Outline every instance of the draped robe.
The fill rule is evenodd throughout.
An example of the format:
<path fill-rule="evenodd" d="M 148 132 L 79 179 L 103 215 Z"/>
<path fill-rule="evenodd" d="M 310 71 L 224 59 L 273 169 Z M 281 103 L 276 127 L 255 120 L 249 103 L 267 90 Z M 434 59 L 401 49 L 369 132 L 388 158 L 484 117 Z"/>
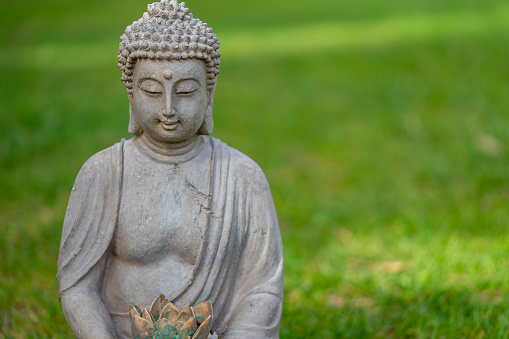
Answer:
<path fill-rule="evenodd" d="M 214 310 L 213 328 L 223 338 L 278 338 L 279 324 L 282 311 L 283 285 L 283 258 L 281 238 L 275 209 L 269 186 L 261 169 L 248 157 L 212 137 L 201 137 L 212 147 L 211 188 L 207 224 L 201 252 L 193 274 L 183 290 L 171 301 L 181 305 L 195 305 L 207 300 L 211 300 Z M 118 221 L 123 181 L 124 161 L 124 141 L 98 153 L 88 160 L 80 171 L 72 190 L 64 223 L 59 255 L 57 279 L 61 296 L 78 283 L 103 257 L 110 247 Z"/>

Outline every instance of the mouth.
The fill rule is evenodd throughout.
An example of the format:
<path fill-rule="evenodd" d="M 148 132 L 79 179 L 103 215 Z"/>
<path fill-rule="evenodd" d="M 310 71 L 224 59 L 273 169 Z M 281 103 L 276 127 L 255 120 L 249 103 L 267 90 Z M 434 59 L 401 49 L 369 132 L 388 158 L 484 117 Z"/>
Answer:
<path fill-rule="evenodd" d="M 162 125 L 164 129 L 168 130 L 172 130 L 176 129 L 178 125 L 178 121 L 165 121 L 161 120 Z"/>

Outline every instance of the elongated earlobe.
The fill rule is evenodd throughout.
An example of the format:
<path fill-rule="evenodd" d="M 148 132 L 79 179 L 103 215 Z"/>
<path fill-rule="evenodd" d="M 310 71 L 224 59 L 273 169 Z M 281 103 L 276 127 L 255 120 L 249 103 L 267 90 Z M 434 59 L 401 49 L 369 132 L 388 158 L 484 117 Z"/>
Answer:
<path fill-rule="evenodd" d="M 198 134 L 204 135 L 208 135 L 212 134 L 213 130 L 213 102 L 215 89 L 215 85 L 213 90 L 209 90 L 208 95 L 208 101 L 204 120 L 202 124 L 202 125 L 198 131 Z"/>
<path fill-rule="evenodd" d="M 133 109 L 130 102 L 129 105 L 129 119 L 128 132 L 132 135 L 137 136 L 142 135 L 143 131 L 141 127 L 137 122 Z"/>

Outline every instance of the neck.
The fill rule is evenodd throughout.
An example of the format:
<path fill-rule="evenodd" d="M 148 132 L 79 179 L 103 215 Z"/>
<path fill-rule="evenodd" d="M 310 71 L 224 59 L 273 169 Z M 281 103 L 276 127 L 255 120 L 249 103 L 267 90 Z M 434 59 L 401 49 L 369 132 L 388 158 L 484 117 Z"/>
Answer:
<path fill-rule="evenodd" d="M 175 143 L 171 143 L 159 141 L 153 139 L 144 132 L 142 135 L 136 138 L 139 142 L 154 152 L 161 155 L 170 157 L 183 155 L 190 152 L 199 144 L 200 138 L 196 135 L 184 141 Z"/>

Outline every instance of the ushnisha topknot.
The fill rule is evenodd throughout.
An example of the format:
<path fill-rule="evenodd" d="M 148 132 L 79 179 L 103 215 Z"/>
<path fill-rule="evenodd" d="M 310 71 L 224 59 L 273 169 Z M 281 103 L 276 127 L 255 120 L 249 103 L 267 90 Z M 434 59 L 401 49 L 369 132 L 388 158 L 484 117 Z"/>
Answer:
<path fill-rule="evenodd" d="M 209 90 L 214 88 L 219 71 L 218 67 L 220 63 L 219 58 L 221 54 L 218 50 L 220 44 L 216 36 L 206 24 L 194 17 L 185 6 L 185 2 L 180 3 L 176 0 L 163 0 L 148 5 L 148 9 L 141 18 L 126 28 L 125 33 L 120 37 L 121 41 L 119 45 L 118 66 L 122 73 L 121 79 L 124 83 L 128 94 L 132 94 L 132 77 L 134 65 L 137 59 L 181 60 L 192 59 L 202 59 L 207 65 L 207 86 Z"/>

